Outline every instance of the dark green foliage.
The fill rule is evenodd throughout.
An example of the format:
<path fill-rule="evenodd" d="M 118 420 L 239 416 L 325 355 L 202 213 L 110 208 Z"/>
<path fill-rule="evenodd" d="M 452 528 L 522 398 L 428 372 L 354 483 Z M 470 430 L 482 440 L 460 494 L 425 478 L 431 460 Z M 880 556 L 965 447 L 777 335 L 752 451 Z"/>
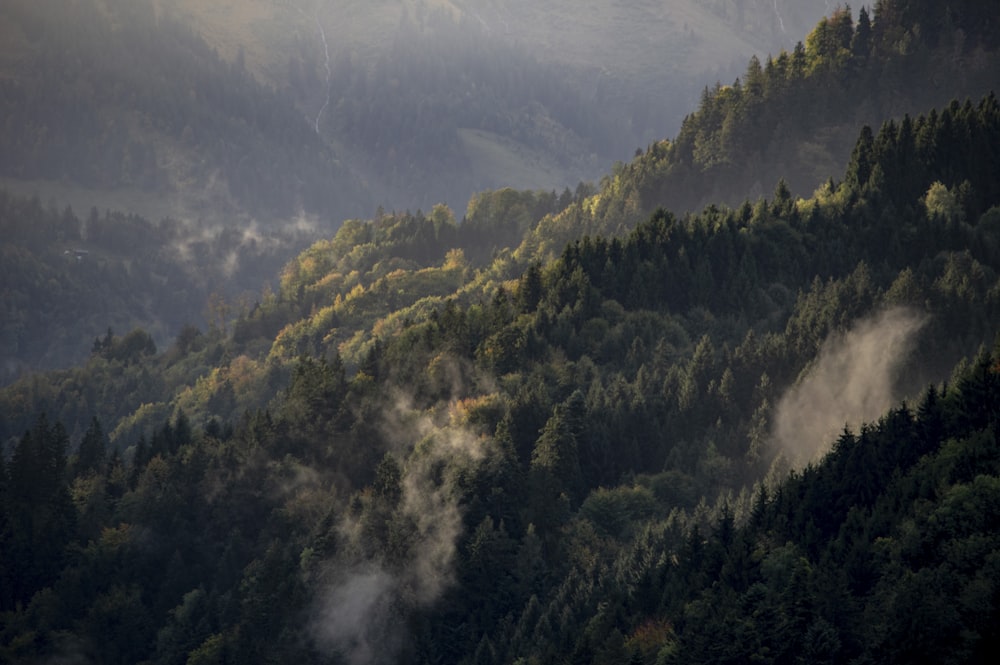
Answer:
<path fill-rule="evenodd" d="M 357 657 L 406 662 L 985 662 L 998 646 L 1000 349 L 990 346 L 1000 315 L 1000 255 L 996 247 L 998 102 L 991 96 L 862 132 L 844 177 L 799 202 L 781 180 L 770 199 L 680 216 L 661 209 L 627 233 L 580 237 L 549 262 L 503 250 L 472 265 L 455 250 L 473 236 L 503 242 L 549 203 L 544 195 L 499 192 L 480 201 L 498 206 L 495 227 L 473 209 L 467 230 L 443 209 L 350 222 L 331 240 L 317 243 L 286 267 L 279 296 L 269 297 L 233 331 L 183 329 L 173 346 L 158 354 L 148 333 L 100 333 L 84 367 L 23 379 L 0 393 L 5 455 L 0 466 L 0 658 L 14 662 L 63 658 L 71 650 L 99 662 L 347 662 Z M 928 316 L 896 378 L 916 397 L 830 439 L 826 456 L 794 472 L 769 442 L 787 389 L 805 382 L 829 344 L 875 313 L 903 305 Z M 783 63 L 752 63 L 740 95 L 767 97 L 768 68 L 834 67 L 829 58 L 860 58 L 859 31 L 841 11 Z M 879 22 L 902 4 L 879 3 L 870 39 L 880 44 Z"/>
<path fill-rule="evenodd" d="M 575 206 L 573 213 L 583 218 L 590 233 L 608 234 L 633 225 L 661 205 L 673 211 L 697 210 L 708 204 L 735 204 L 758 197 L 782 177 L 796 196 L 807 196 L 848 161 L 859 130 L 865 125 L 877 126 L 888 118 L 898 119 L 915 109 L 946 106 L 953 98 L 979 98 L 997 89 L 997 21 L 994 10 L 981 7 L 962 9 L 892 0 L 876 6 L 873 19 L 863 8 L 856 23 L 848 7 L 838 9 L 789 53 L 783 52 L 761 64 L 755 57 L 744 75 L 730 86 L 719 83 L 704 89 L 698 109 L 686 117 L 676 138 L 654 143 L 641 155 L 602 181 L 601 198 L 587 209 Z M 972 51 L 982 58 L 974 67 L 965 66 Z M 977 149 L 989 152 L 989 143 L 980 143 Z M 848 182 L 858 177 L 848 169 Z M 945 152 L 950 142 L 938 144 Z"/>
<path fill-rule="evenodd" d="M 107 459 L 107 438 L 98 419 L 94 416 L 79 445 L 74 466 L 74 475 L 84 475 L 89 472 L 103 472 Z"/>
<path fill-rule="evenodd" d="M 951 442 L 929 441 L 920 436 L 941 416 L 913 414 L 900 408 L 858 437 L 846 434 L 825 462 L 783 482 L 773 498 L 762 492 L 752 521 L 734 527 L 732 514 L 723 508 L 708 538 L 695 528 L 685 543 L 660 543 L 660 556 L 642 560 L 632 578 L 620 579 L 599 604 L 589 605 L 584 592 L 565 604 L 569 612 L 585 611 L 574 649 L 578 655 L 656 612 L 665 612 L 677 636 L 661 635 L 657 649 L 668 662 L 744 662 L 750 658 L 774 662 L 795 662 L 808 653 L 811 662 L 866 660 L 901 662 L 984 662 L 997 637 L 992 625 L 1000 612 L 994 582 L 988 581 L 1000 543 L 995 536 L 997 447 L 987 454 L 982 444 L 995 439 L 996 416 L 973 425 L 960 415 L 977 392 L 954 389 L 944 397 L 954 407 L 946 425 L 953 434 Z M 645 594 L 650 583 L 664 592 L 661 608 L 628 608 L 613 621 L 604 620 L 616 594 Z M 979 450 L 980 467 L 967 481 L 949 476 L 959 451 Z M 557 640 L 547 636 L 531 646 L 530 654 L 560 648 Z M 852 506 L 841 513 L 837 505 Z"/>
<path fill-rule="evenodd" d="M 50 424 L 44 414 L 15 444 L 7 470 L 9 481 L 5 486 L 3 511 L 5 524 L 3 558 L 4 587 L 9 590 L 3 597 L 5 611 L 27 604 L 36 591 L 53 582 L 66 562 L 66 547 L 72 538 L 75 527 L 76 513 L 69 493 L 67 469 L 68 435 L 60 423 Z"/>
<path fill-rule="evenodd" d="M 286 259 L 288 238 L 273 236 L 259 245 L 244 242 L 244 232 L 198 224 L 189 226 L 167 218 L 156 224 L 137 215 L 93 209 L 85 216 L 79 216 L 70 208 L 58 211 L 43 206 L 37 197 L 22 198 L 0 190 L 0 277 L 4 286 L 0 299 L 0 383 L 7 384 L 32 370 L 49 370 L 83 362 L 90 354 L 116 364 L 135 365 L 176 339 L 177 352 L 187 354 L 201 349 L 206 340 L 190 322 L 208 319 L 223 328 L 231 318 L 250 319 L 248 311 L 236 311 L 226 300 L 247 289 L 260 289 L 260 269 L 274 274 Z M 256 339 L 248 325 L 238 328 L 241 344 Z M 214 289 L 222 289 L 210 300 L 216 305 L 204 311 Z M 131 331 L 120 337 L 109 331 Z"/>

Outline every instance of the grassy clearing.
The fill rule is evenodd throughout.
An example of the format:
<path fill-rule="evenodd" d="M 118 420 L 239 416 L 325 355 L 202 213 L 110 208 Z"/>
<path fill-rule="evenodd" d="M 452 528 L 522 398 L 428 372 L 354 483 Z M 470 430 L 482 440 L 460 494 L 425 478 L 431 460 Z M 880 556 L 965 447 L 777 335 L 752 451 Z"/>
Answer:
<path fill-rule="evenodd" d="M 532 149 L 494 133 L 476 129 L 459 129 L 458 133 L 470 162 L 474 165 L 475 176 L 481 180 L 484 188 L 494 188 L 508 186 L 518 189 L 553 189 L 560 191 L 567 186 L 575 186 L 569 171 L 563 168 L 545 153 Z"/>

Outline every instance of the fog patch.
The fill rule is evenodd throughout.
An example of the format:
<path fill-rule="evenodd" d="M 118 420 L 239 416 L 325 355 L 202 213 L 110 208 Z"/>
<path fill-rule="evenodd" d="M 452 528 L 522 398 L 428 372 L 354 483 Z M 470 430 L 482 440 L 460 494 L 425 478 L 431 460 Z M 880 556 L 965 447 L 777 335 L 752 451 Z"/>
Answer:
<path fill-rule="evenodd" d="M 406 397 L 398 396 L 379 422 L 386 445 L 400 466 L 398 503 L 392 509 L 376 515 L 376 496 L 367 496 L 368 506 L 359 513 L 350 512 L 340 525 L 341 554 L 331 562 L 317 595 L 311 633 L 320 650 L 354 665 L 393 663 L 407 647 L 409 619 L 415 611 L 432 606 L 453 583 L 458 541 L 463 529 L 461 506 L 454 488 L 456 474 L 479 463 L 487 453 L 492 440 L 456 423 L 445 407 L 432 411 L 418 411 Z M 381 545 L 373 555 L 371 533 L 372 520 L 387 519 L 393 534 L 389 548 Z"/>
<path fill-rule="evenodd" d="M 262 273 L 261 262 L 284 261 L 324 234 L 324 228 L 318 217 L 301 213 L 296 216 L 280 220 L 272 220 L 266 224 L 251 216 L 225 222 L 210 222 L 203 219 L 171 218 L 160 223 L 166 236 L 164 251 L 171 254 L 189 276 L 215 289 L 220 279 L 227 282 Z"/>
<path fill-rule="evenodd" d="M 342 654 L 351 665 L 388 662 L 400 647 L 400 636 L 390 628 L 399 608 L 394 606 L 394 599 L 397 594 L 398 581 L 379 566 L 374 565 L 368 568 L 358 568 L 344 573 L 343 577 L 321 594 L 319 614 L 314 629 L 318 643 L 323 650 Z"/>
<path fill-rule="evenodd" d="M 909 309 L 896 307 L 859 321 L 847 333 L 833 333 L 824 342 L 813 362 L 778 402 L 773 420 L 772 441 L 793 467 L 800 467 L 824 455 L 845 427 L 856 431 L 862 423 L 874 421 L 906 395 L 907 391 L 897 385 L 898 371 L 912 348 L 917 334 L 927 321 L 927 316 Z"/>

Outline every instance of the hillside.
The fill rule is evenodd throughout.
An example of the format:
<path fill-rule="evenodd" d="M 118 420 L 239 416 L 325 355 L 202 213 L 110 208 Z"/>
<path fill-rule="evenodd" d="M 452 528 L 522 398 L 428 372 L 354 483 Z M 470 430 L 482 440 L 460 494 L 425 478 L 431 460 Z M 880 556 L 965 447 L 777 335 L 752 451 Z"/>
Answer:
<path fill-rule="evenodd" d="M 234 58 L 242 45 L 249 67 L 263 78 L 278 84 L 287 74 L 287 64 L 273 45 L 296 31 L 309 35 L 318 18 L 330 42 L 340 45 L 366 59 L 377 57 L 386 46 L 380 37 L 395 31 L 405 19 L 418 23 L 431 12 L 444 11 L 526 48 L 543 62 L 584 63 L 589 67 L 602 67 L 614 75 L 645 82 L 663 76 L 663 67 L 690 79 L 746 59 L 752 53 L 765 53 L 792 46 L 797 36 L 806 33 L 830 7 L 821 0 L 794 3 L 783 0 L 754 0 L 736 5 L 722 1 L 669 0 L 663 3 L 638 2 L 629 4 L 549 2 L 540 5 L 519 0 L 443 0 L 363 3 L 346 0 L 323 4 L 305 0 L 278 2 L 267 0 L 234 0 L 223 10 L 189 0 L 160 0 L 156 5 L 163 11 L 174 11 L 191 22 L 226 58 Z M 635 40 L 622 41 L 622 34 L 635 35 Z M 678 48 L 685 38 L 686 53 Z"/>
<path fill-rule="evenodd" d="M 141 326 L 159 348 L 165 348 L 185 326 L 222 326 L 239 307 L 247 308 L 262 289 L 261 273 L 277 274 L 293 249 L 313 241 L 317 231 L 307 225 L 278 232 L 252 224 L 240 229 L 203 222 L 182 222 L 168 217 L 155 224 L 137 215 L 105 210 L 100 213 L 96 205 L 80 215 L 70 206 L 58 209 L 37 199 L 14 196 L 0 190 L 0 276 L 3 284 L 0 305 L 0 385 L 5 385 L 22 375 L 76 365 L 90 356 L 95 339 L 105 337 L 109 329 L 122 334 Z"/>
<path fill-rule="evenodd" d="M 996 357 L 987 352 L 949 368 L 996 338 L 1000 309 L 997 165 L 1000 105 L 992 96 L 863 132 L 842 183 L 797 203 L 780 184 L 772 199 L 734 209 L 714 207 L 683 219 L 660 211 L 623 239 L 587 238 L 503 284 L 487 284 L 458 249 L 436 259 L 435 246 L 454 246 L 461 230 L 441 207 L 428 217 L 401 214 L 344 227 L 331 244 L 314 246 L 284 272 L 282 288 L 238 321 L 232 333 L 186 331 L 165 353 L 149 355 L 141 331 L 98 340 L 87 365 L 17 383 L 1 392 L 7 455 L 3 649 L 10 659 L 80 656 L 103 661 L 239 661 L 266 653 L 276 659 L 394 662 L 655 661 L 702 662 L 759 653 L 778 662 L 799 649 L 830 656 L 907 658 L 910 612 L 942 608 L 945 623 L 922 625 L 919 638 L 944 658 L 991 652 L 996 604 L 979 570 L 996 556 L 990 521 L 966 519 L 995 500 Z M 736 632 L 720 652 L 706 636 L 735 620 L 758 629 Z M 960 632 L 962 640 L 938 642 L 933 626 Z M 936 525 L 957 509 L 965 517 L 943 530 Z M 880 617 L 873 633 L 859 627 L 868 612 Z M 832 420 L 811 418 L 817 401 Z M 897 400 L 907 395 L 919 406 L 917 414 Z M 131 630 L 107 639 L 121 621 Z"/>
<path fill-rule="evenodd" d="M 746 80 L 707 92 L 678 134 L 575 190 L 497 188 L 476 193 L 461 216 L 442 204 L 348 220 L 274 271 L 275 285 L 240 301 L 211 297 L 205 327 L 107 330 L 87 337 L 89 357 L 75 367 L 23 376 L 0 391 L 0 660 L 139 663 L 421 663 L 990 662 L 998 641 L 1000 327 L 1000 102 L 992 91 L 905 111 L 925 97 L 988 86 L 1000 36 L 995 14 L 970 1 L 959 15 L 924 0 L 883 0 L 869 13 L 836 12 L 815 27 L 801 48 L 747 68 Z M 229 271 L 237 282 L 275 263 L 278 251 L 251 233 L 94 211 L 86 216 L 7 194 L 0 201 L 4 256 L 15 257 L 4 277 L 4 340 L 37 349 L 77 317 L 91 327 L 106 313 L 139 311 L 166 323 Z M 841 131 L 879 108 L 887 115 L 853 130 L 841 164 L 808 193 L 796 191 L 804 167 L 826 168 L 818 133 Z M 727 200 L 769 173 L 756 159 L 793 147 L 795 169 L 767 184 L 768 194 Z M 916 82 L 921 74 L 950 76 L 940 88 L 888 88 L 889 82 Z M 501 134 L 481 127 L 463 135 L 481 146 Z M 868 110 L 830 124 L 853 103 Z M 826 114 L 836 89 L 852 96 Z"/>
<path fill-rule="evenodd" d="M 224 61 L 185 25 L 155 15 L 149 3 L 94 1 L 72 3 L 32 2 L 4 3 L 2 20 L 15 38 L 2 82 L 5 124 L 0 136 L 3 156 L 0 173 L 10 179 L 33 181 L 65 181 L 112 193 L 117 190 L 149 192 L 173 201 L 173 215 L 225 219 L 243 211 L 264 219 L 290 217 L 304 210 L 350 215 L 366 202 L 356 180 L 328 146 L 319 141 L 298 113 L 273 91 L 260 85 L 238 65 Z"/>
<path fill-rule="evenodd" d="M 794 45 L 795 37 L 808 31 L 830 6 L 819 0 L 800 2 L 762 0 L 740 3 L 671 0 L 661 3 L 554 2 L 532 3 L 521 0 L 449 0 L 366 3 L 344 1 L 318 4 L 309 0 L 281 3 L 260 0 L 238 0 L 222 11 L 190 0 L 169 0 L 159 4 L 176 11 L 200 29 L 204 37 L 232 59 L 242 45 L 253 70 L 278 87 L 289 84 L 287 54 L 293 53 L 304 62 L 321 61 L 322 37 L 340 53 L 349 51 L 362 67 L 386 55 L 390 42 L 386 35 L 406 38 L 407 29 L 433 30 L 427 19 L 435 13 L 445 13 L 478 37 L 523 50 L 544 66 L 557 63 L 586 74 L 592 102 L 613 105 L 631 124 L 646 114 L 654 115 L 632 129 L 635 141 L 627 141 L 624 134 L 616 137 L 621 145 L 640 144 L 672 132 L 695 100 L 698 87 L 705 80 L 733 71 L 753 53 L 763 56 Z M 314 110 L 323 104 L 315 95 L 299 101 Z M 289 47 L 291 34 L 296 34 L 295 52 Z"/>
<path fill-rule="evenodd" d="M 657 141 L 628 163 L 620 163 L 595 186 L 581 184 L 573 190 L 551 186 L 574 159 L 590 160 L 574 147 L 583 135 L 610 142 L 613 136 L 600 130 L 613 115 L 587 112 L 568 81 L 553 85 L 548 70 L 534 71 L 534 61 L 489 39 L 485 46 L 476 40 L 479 28 L 430 12 L 421 25 L 404 22 L 376 71 L 353 65 L 354 55 L 338 61 L 340 99 L 319 122 L 325 133 L 344 131 L 355 137 L 336 148 L 354 173 L 364 171 L 367 187 L 350 194 L 411 190 L 402 219 L 420 218 L 440 200 L 432 180 L 445 179 L 454 192 L 480 189 L 464 207 L 441 211 L 439 218 L 462 219 L 461 232 L 431 241 L 438 261 L 457 243 L 473 268 L 484 268 L 496 254 L 510 248 L 509 260 L 496 262 L 479 281 L 480 286 L 512 279 L 534 262 L 554 259 L 566 244 L 585 235 L 623 235 L 661 206 L 679 212 L 708 204 L 752 202 L 783 178 L 793 198 L 808 195 L 845 167 L 860 129 L 906 113 L 984 94 L 998 86 L 997 37 L 990 21 L 970 10 L 939 33 L 906 24 L 908 14 L 883 4 L 880 17 L 839 11 L 821 21 L 798 47 L 762 62 L 754 57 L 734 85 L 705 88 L 700 106 L 686 118 L 676 138 Z M 68 198 L 79 213 L 117 202 L 127 209 L 149 209 L 148 221 L 171 217 L 169 241 L 147 232 L 133 238 L 137 245 L 115 258 L 124 265 L 134 253 L 159 256 L 165 263 L 135 282 L 154 285 L 168 273 L 184 280 L 193 267 L 187 248 L 218 243 L 219 247 L 202 254 L 201 288 L 186 289 L 184 313 L 152 287 L 118 311 L 100 307 L 80 319 L 87 322 L 78 340 L 60 337 L 59 328 L 21 319 L 21 306 L 10 301 L 5 378 L 29 368 L 48 369 L 84 359 L 88 340 L 112 328 L 124 332 L 138 325 L 151 330 L 162 347 L 184 322 L 205 326 L 208 293 L 214 291 L 229 301 L 248 300 L 276 275 L 274 268 L 314 239 L 327 237 L 340 218 L 301 216 L 278 224 L 256 206 L 252 215 L 241 213 L 221 169 L 208 179 L 187 178 L 166 198 L 142 188 L 94 190 L 73 182 L 8 181 L 49 191 L 50 201 Z M 68 312 L 54 291 L 38 290 L 32 271 L 12 271 L 11 293 L 37 292 L 39 310 Z M 209 187 L 228 202 L 233 215 L 215 220 L 210 202 L 194 203 Z M 254 171 L 269 184 L 248 188 L 257 200 L 288 181 Z M 463 81 L 480 86 L 474 100 L 454 98 L 449 90 Z M 545 119 L 557 107 L 578 124 L 575 133 Z M 481 189 L 491 181 L 489 172 L 529 190 Z M 423 107 L 422 122 L 413 125 L 394 112 Z M 507 113 L 504 99 L 528 103 L 526 112 Z M 173 200 L 199 218 L 170 215 Z M 234 17 L 256 16 L 262 22 L 265 5 Z M 370 332 L 349 331 L 359 336 L 355 348 L 370 341 Z M 454 51 L 471 54 L 461 65 L 448 57 Z M 943 21 L 938 7 L 928 7 L 933 22 Z M 350 221 L 343 242 L 349 242 L 358 221 Z M 435 65 L 413 65 L 436 52 Z M 385 151 L 367 151 L 366 142 L 381 143 Z M 410 266 L 383 260 L 379 269 Z M 63 233 L 76 234 L 80 223 L 72 221 Z M 305 186 L 293 169 L 282 174 Z M 80 285 L 99 294 L 103 285 Z M 380 304 L 380 317 L 389 314 L 388 303 Z M 455 130 L 456 121 L 477 127 Z M 36 251 L 15 242 L 19 253 Z M 461 175 L 446 175 L 451 167 L 460 167 Z M 46 270 L 63 270 L 59 260 Z M 84 160 L 79 167 L 98 168 Z"/>
<path fill-rule="evenodd" d="M 522 262 L 554 255 L 568 242 L 586 235 L 623 234 L 660 206 L 677 212 L 696 211 L 707 205 L 735 205 L 764 196 L 780 178 L 794 197 L 809 197 L 847 164 L 862 126 L 876 127 L 890 118 L 898 123 L 906 113 L 947 104 L 953 99 L 977 98 L 1000 88 L 1000 40 L 992 13 L 975 2 L 953 17 L 933 2 L 880 3 L 882 15 L 861 9 L 856 17 L 841 9 L 824 19 L 793 50 L 762 61 L 752 57 L 742 77 L 730 84 L 705 88 L 698 109 L 686 117 L 676 137 L 655 142 L 628 164 L 619 165 L 603 179 L 596 195 L 540 223 L 515 254 Z M 924 22 L 947 27 L 939 31 L 920 30 L 919 12 L 927 13 Z"/>
<path fill-rule="evenodd" d="M 428 208 L 442 201 L 460 208 L 473 192 L 502 186 L 561 188 L 598 177 L 610 163 L 672 130 L 695 99 L 698 82 L 773 46 L 775 36 L 759 6 L 736 17 L 721 6 L 677 0 L 666 7 L 546 4 L 542 10 L 529 3 L 326 3 L 237 0 L 223 6 L 179 0 L 92 0 L 67 4 L 13 0 L 0 9 L 5 39 L 0 56 L 6 124 L 0 130 L 0 176 L 10 190 L 86 210 L 96 202 L 158 221 L 162 216 L 230 222 L 252 218 L 269 226 L 306 212 L 331 225 L 376 208 Z M 620 34 L 640 37 L 621 45 Z"/>

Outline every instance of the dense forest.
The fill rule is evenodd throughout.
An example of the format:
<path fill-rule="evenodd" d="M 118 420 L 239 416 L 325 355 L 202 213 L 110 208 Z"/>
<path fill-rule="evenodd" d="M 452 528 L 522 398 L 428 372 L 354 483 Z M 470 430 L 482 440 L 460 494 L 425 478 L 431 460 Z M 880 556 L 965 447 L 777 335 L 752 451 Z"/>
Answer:
<path fill-rule="evenodd" d="M 844 168 L 861 126 L 877 127 L 885 120 L 948 104 L 952 99 L 977 98 L 996 90 L 1000 39 L 992 9 L 978 2 L 932 7 L 923 2 L 877 2 L 872 10 L 861 7 L 856 21 L 849 8 L 839 9 L 823 20 L 792 50 L 764 60 L 752 57 L 744 75 L 729 85 L 706 86 L 697 110 L 686 117 L 676 138 L 655 142 L 629 164 L 620 164 L 602 180 L 601 196 L 544 222 L 529 249 L 546 243 L 548 255 L 582 233 L 606 235 L 629 229 L 660 206 L 679 212 L 695 211 L 712 204 L 738 205 L 765 195 L 780 178 L 795 196 L 807 196 Z M 921 28 L 925 25 L 944 26 L 936 30 Z"/>
<path fill-rule="evenodd" d="M 125 333 L 139 326 L 163 348 L 187 325 L 223 326 L 231 314 L 248 307 L 261 288 L 261 272 L 278 273 L 291 251 L 316 237 L 312 227 L 267 230 L 253 223 L 242 228 L 164 218 L 155 224 L 138 215 L 93 208 L 80 216 L 70 206 L 60 209 L 44 204 L 36 197 L 20 197 L 0 190 L 0 276 L 3 286 L 0 296 L 0 386 L 28 372 L 72 366 L 89 357 L 95 337 L 105 337 L 109 329 Z"/>
<path fill-rule="evenodd" d="M 461 220 L 446 205 L 352 220 L 284 265 L 273 288 L 238 306 L 216 298 L 206 330 L 189 325 L 161 344 L 142 328 L 88 335 L 89 359 L 75 367 L 25 376 L 0 391 L 0 659 L 18 662 L 220 663 L 231 662 L 425 663 L 985 662 L 997 649 L 1000 479 L 1000 102 L 993 93 L 942 102 L 858 128 L 844 165 L 808 197 L 795 197 L 788 181 L 774 177 L 769 195 L 683 213 L 629 193 L 671 191 L 685 137 L 718 103 L 710 92 L 677 138 L 575 192 L 491 190 L 473 197 Z M 137 272 L 112 245 L 116 225 L 170 240 L 171 225 L 44 209 L 37 201 L 5 197 L 0 211 L 34 249 L 18 265 L 44 276 L 67 315 L 98 317 L 62 270 L 103 270 L 114 309 L 138 307 L 120 282 Z M 996 12 L 973 15 L 948 33 L 922 29 L 945 11 L 929 1 L 883 0 L 851 26 L 851 42 L 870 29 L 873 44 L 908 44 L 905 49 L 865 51 L 883 70 L 962 35 L 971 57 L 990 58 L 996 47 Z M 817 59 L 789 91 L 854 60 L 816 49 L 817 37 L 851 16 L 839 11 L 815 28 L 803 53 Z M 5 277 L 5 308 L 33 327 L 32 292 L 11 290 Z M 63 234 L 65 245 L 49 249 L 29 232 L 36 223 Z M 789 97 L 763 97 L 751 117 L 772 118 Z M 108 248 L 81 255 L 72 250 L 108 228 Z M 205 261 L 238 240 L 204 244 Z M 4 338 L 31 345 L 15 324 L 5 326 Z M 643 168 L 661 148 L 663 170 Z M 205 287 L 193 271 L 180 290 Z M 176 315 L 190 303 L 178 293 Z"/>
<path fill-rule="evenodd" d="M 752 647 L 774 659 L 824 648 L 831 658 L 883 654 L 909 648 L 911 602 L 943 603 L 963 639 L 930 645 L 956 658 L 987 650 L 995 605 L 983 567 L 994 549 L 989 522 L 962 520 L 930 536 L 915 525 L 938 524 L 935 510 L 985 515 L 995 474 L 997 359 L 987 351 L 956 370 L 946 386 L 916 390 L 923 368 L 937 369 L 995 332 L 999 300 L 996 193 L 977 171 L 918 156 L 915 127 L 940 144 L 946 127 L 961 126 L 970 138 L 956 164 L 974 164 L 981 137 L 1000 131 L 1000 109 L 993 97 L 862 134 L 850 171 L 875 174 L 796 205 L 780 184 L 774 199 L 737 210 L 711 209 L 683 221 L 660 212 L 623 240 L 584 239 L 547 266 L 533 268 L 485 302 L 444 297 L 372 327 L 384 333 L 347 364 L 334 345 L 314 336 L 311 349 L 286 349 L 292 329 L 281 331 L 269 352 L 247 355 L 256 342 L 247 327 L 296 304 L 277 294 L 227 335 L 187 333 L 162 355 L 149 355 L 140 332 L 95 341 L 94 356 L 85 367 L 17 384 L 3 393 L 7 432 L 36 412 L 10 450 L 5 497 L 5 647 L 12 658 L 78 652 L 99 660 L 244 659 L 249 656 L 362 658 L 377 645 L 404 660 L 525 657 L 620 661 L 625 656 L 702 660 L 715 652 L 717 626 L 749 626 L 725 645 L 739 655 Z M 831 345 L 858 332 L 858 321 L 886 309 L 874 322 L 878 339 L 901 327 L 912 348 L 891 367 L 883 400 L 892 398 L 892 381 L 906 380 L 917 409 L 896 403 L 887 415 L 819 441 L 793 439 L 788 452 L 771 447 L 789 406 L 789 385 L 808 385 Z M 912 186 L 924 192 L 887 219 L 871 212 L 893 205 L 894 190 L 877 184 L 906 176 L 925 178 Z M 353 287 L 345 313 L 360 316 L 366 290 L 400 293 L 390 275 Z M 439 267 L 412 271 L 432 285 L 469 269 L 453 251 Z M 835 441 L 832 455 L 789 478 L 784 475 L 803 450 L 820 450 Z M 975 545 L 957 569 L 950 556 L 970 537 Z M 861 631 L 866 611 L 878 613 L 880 630 Z M 900 154 L 924 168 L 900 170 Z M 733 260 L 690 262 L 720 252 Z"/>

